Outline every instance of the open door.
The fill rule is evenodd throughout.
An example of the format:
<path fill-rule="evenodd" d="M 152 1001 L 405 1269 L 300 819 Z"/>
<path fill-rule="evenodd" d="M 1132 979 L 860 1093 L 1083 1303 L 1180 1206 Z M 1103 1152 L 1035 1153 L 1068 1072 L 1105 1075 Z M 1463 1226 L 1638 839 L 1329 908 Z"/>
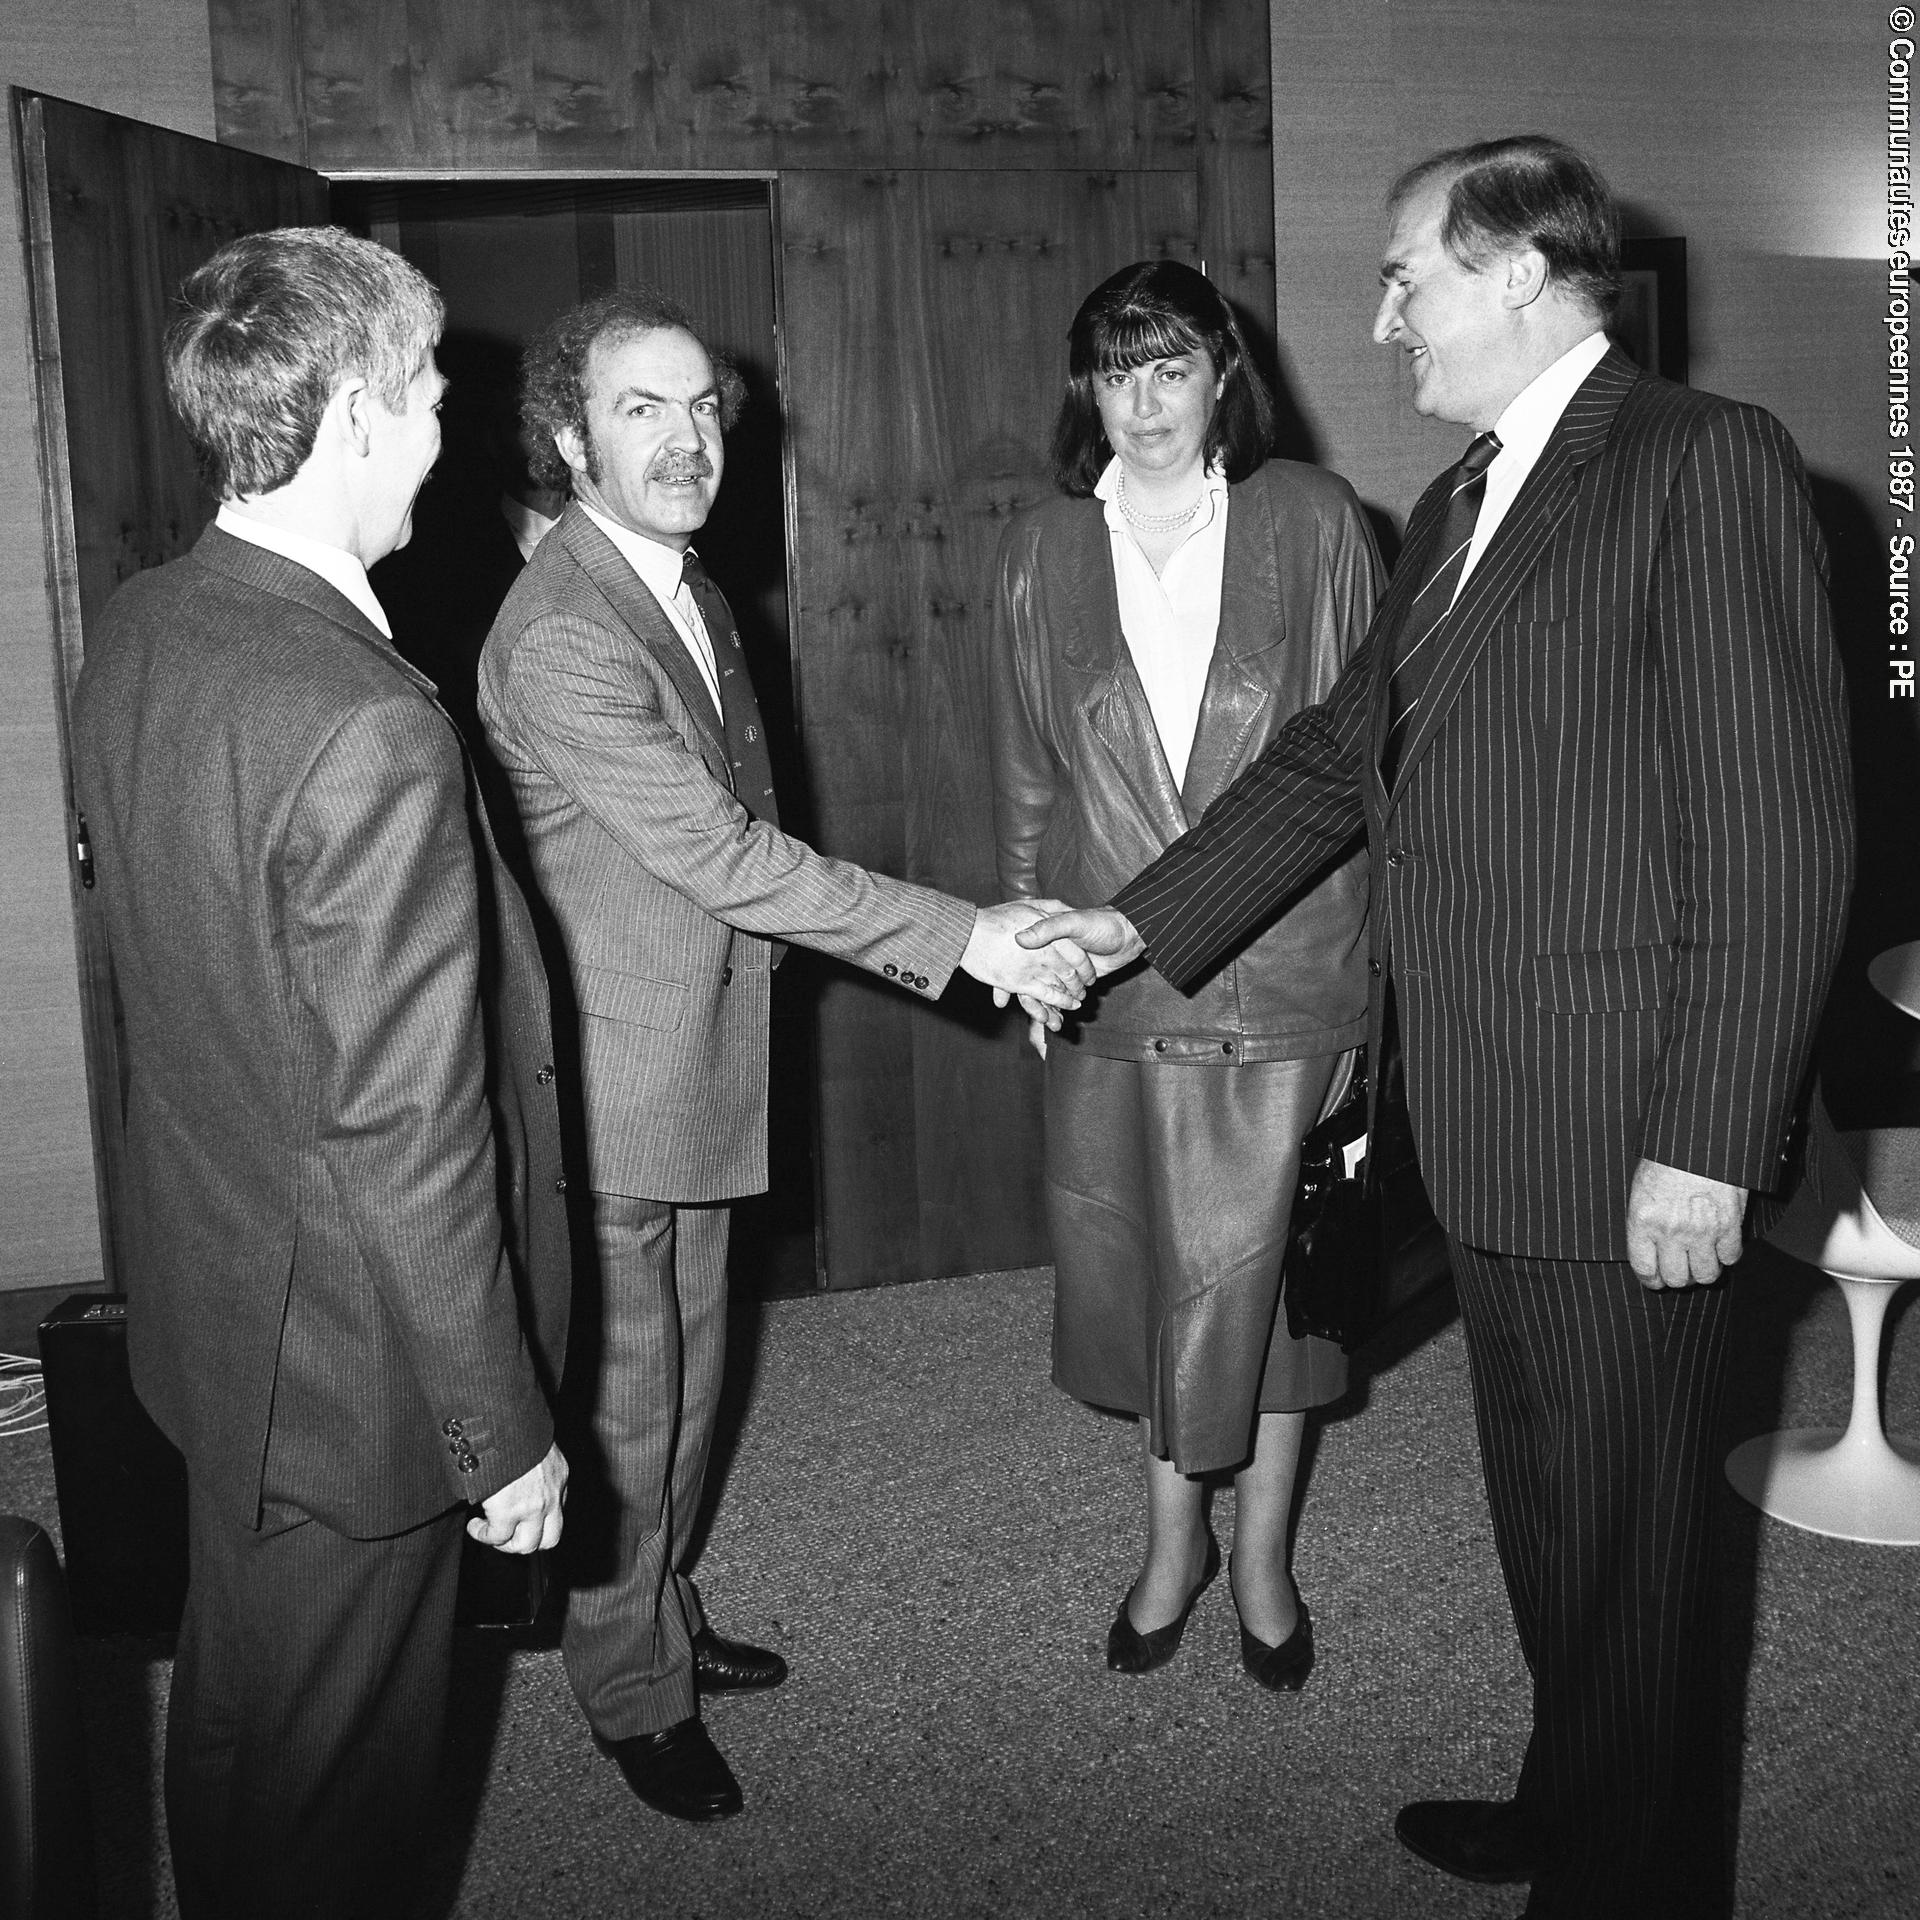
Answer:
<path fill-rule="evenodd" d="M 66 707 L 84 657 L 88 627 L 123 580 L 185 552 L 212 516 L 187 440 L 170 413 L 164 390 L 162 344 L 176 290 L 184 276 L 229 240 L 250 230 L 328 222 L 328 183 L 310 170 L 16 88 L 12 90 L 13 129 L 29 259 L 29 291 L 48 560 L 61 682 L 62 763 L 67 768 Z M 89 895 L 90 874 L 77 854 L 71 866 L 105 1270 L 109 1286 L 125 1287 L 126 1258 L 116 1197 L 123 1162 L 121 1080 L 113 991 L 102 927 Z M 84 844 L 68 776 L 69 845 Z"/>

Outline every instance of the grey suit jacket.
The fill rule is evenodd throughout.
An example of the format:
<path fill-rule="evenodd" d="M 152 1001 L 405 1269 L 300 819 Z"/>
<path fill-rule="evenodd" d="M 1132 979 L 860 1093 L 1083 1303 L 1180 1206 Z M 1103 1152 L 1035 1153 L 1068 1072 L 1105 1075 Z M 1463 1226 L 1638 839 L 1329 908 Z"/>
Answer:
<path fill-rule="evenodd" d="M 1583 382 L 1433 642 L 1439 648 L 1390 794 L 1378 775 L 1394 637 L 1444 515 L 1446 476 L 1415 507 L 1404 557 L 1368 641 L 1326 702 L 1299 715 L 1191 832 L 1115 897 L 1171 977 L 1189 983 L 1364 822 L 1373 860 L 1374 1019 L 1386 978 L 1394 980 L 1420 1164 L 1441 1220 L 1458 1238 L 1495 1251 L 1560 1258 L 1624 1260 L 1627 1188 L 1642 1157 L 1754 1189 L 1777 1181 L 1786 1127 L 1843 933 L 1854 846 L 1845 701 L 1826 594 L 1824 549 L 1796 448 L 1777 420 L 1758 410 L 1641 375 L 1615 350 Z"/>
<path fill-rule="evenodd" d="M 588 1163 L 595 1189 L 667 1201 L 709 1203 L 759 1191 L 766 1185 L 766 1097 L 771 947 L 782 939 L 846 958 L 930 999 L 939 995 L 967 947 L 975 911 L 957 900 L 828 858 L 751 816 L 734 795 L 719 716 L 693 662 L 651 592 L 577 504 L 543 542 L 505 602 L 482 654 L 478 706 L 490 745 L 517 803 L 528 871 L 577 1015 Z"/>
<path fill-rule="evenodd" d="M 75 784 L 91 837 L 125 1033 L 130 1348 L 137 1389 L 198 1480 L 234 1518 L 255 1525 L 263 1490 L 355 1535 L 388 1534 L 495 1491 L 539 1462 L 553 1434 L 540 1376 L 559 1373 L 570 1285 L 547 1006 L 533 926 L 513 880 L 496 860 L 456 733 L 422 679 L 348 600 L 310 571 L 214 528 L 187 557 L 128 582 L 92 635 L 73 710 Z M 540 1334 L 537 1357 L 523 1331 L 523 1309 Z"/>

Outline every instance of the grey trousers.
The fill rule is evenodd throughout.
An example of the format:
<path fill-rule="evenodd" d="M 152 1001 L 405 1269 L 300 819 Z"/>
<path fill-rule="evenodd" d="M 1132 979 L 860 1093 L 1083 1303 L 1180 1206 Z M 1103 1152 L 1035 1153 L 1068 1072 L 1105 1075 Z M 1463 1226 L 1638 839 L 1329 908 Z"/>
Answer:
<path fill-rule="evenodd" d="M 729 1209 L 725 1206 L 686 1206 L 597 1192 L 593 1194 L 593 1272 L 579 1288 L 562 1417 L 572 1474 L 563 1562 L 570 1591 L 561 1648 L 569 1681 L 593 1732 L 606 1741 L 660 1731 L 696 1714 L 691 1642 L 703 1623 L 698 1593 L 683 1573 L 701 1497 L 724 1360 Z"/>
<path fill-rule="evenodd" d="M 179 1909 L 185 1920 L 369 1920 L 415 1914 L 410 1868 L 421 1855 L 432 1814 L 449 1677 L 464 1513 L 458 1509 L 398 1537 L 362 1540 L 342 1535 L 293 1507 L 269 1500 L 262 1528 L 246 1528 L 218 1510 L 190 1483 L 190 1585 L 173 1668 L 165 1756 L 165 1798 Z"/>

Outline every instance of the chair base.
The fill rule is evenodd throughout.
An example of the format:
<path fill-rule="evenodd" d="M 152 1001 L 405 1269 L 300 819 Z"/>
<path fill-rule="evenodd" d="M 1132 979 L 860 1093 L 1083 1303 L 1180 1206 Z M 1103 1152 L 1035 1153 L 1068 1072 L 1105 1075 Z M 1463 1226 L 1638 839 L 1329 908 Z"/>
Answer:
<path fill-rule="evenodd" d="M 1836 1427 L 1782 1431 L 1745 1441 L 1728 1455 L 1725 1472 L 1736 1491 L 1768 1515 L 1805 1530 L 1867 1544 L 1920 1547 L 1920 1447 L 1871 1432 L 1862 1439 Z"/>

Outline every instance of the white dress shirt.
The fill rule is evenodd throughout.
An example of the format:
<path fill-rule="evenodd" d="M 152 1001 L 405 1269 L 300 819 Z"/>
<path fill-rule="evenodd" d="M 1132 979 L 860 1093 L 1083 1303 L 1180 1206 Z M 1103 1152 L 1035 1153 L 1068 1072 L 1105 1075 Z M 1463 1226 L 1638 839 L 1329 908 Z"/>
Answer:
<path fill-rule="evenodd" d="M 266 522 L 255 520 L 222 503 L 216 514 L 215 524 L 221 531 L 277 554 L 320 576 L 363 612 L 385 637 L 392 639 L 392 630 L 359 558 L 345 550 Z"/>
<path fill-rule="evenodd" d="M 1202 505 L 1188 537 L 1157 576 L 1118 505 L 1120 461 L 1111 459 L 1094 490 L 1105 505 L 1122 632 L 1140 678 L 1176 788 L 1183 785 L 1218 630 L 1229 501 L 1227 483 L 1217 469 L 1206 470 Z"/>
<path fill-rule="evenodd" d="M 1471 544 L 1455 590 L 1455 599 L 1532 470 L 1572 396 L 1608 350 L 1605 332 L 1596 330 L 1544 370 L 1512 400 L 1493 428 L 1502 447 L 1487 469 L 1485 489 Z"/>
<path fill-rule="evenodd" d="M 682 577 L 683 553 L 628 529 L 581 500 L 583 511 L 604 531 L 660 605 L 698 669 L 710 695 L 716 716 L 723 716 L 718 675 L 711 640 L 702 617 Z"/>

